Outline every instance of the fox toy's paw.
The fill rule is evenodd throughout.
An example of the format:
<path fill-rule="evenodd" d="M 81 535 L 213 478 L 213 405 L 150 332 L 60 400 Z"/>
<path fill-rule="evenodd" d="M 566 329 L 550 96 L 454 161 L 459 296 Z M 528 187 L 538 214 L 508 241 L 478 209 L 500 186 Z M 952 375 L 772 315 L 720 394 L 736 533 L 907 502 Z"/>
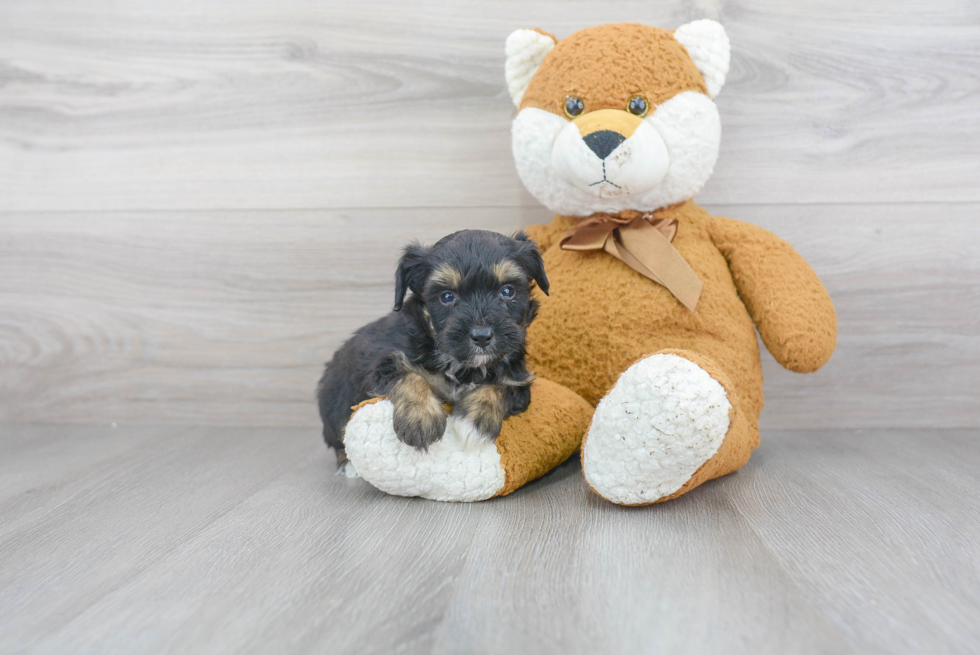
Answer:
<path fill-rule="evenodd" d="M 360 477 L 379 489 L 393 495 L 414 496 L 443 501 L 471 502 L 508 494 L 559 465 L 576 451 L 592 415 L 592 408 L 585 400 L 566 388 L 546 380 L 539 379 L 532 382 L 531 401 L 525 410 L 504 420 L 498 437 L 493 441 L 467 417 L 450 414 L 441 438 L 430 445 L 427 451 L 420 451 L 400 441 L 393 428 L 394 412 L 392 403 L 385 399 L 376 399 L 358 407 L 347 425 L 344 440 L 348 458 Z"/>
<path fill-rule="evenodd" d="M 423 452 L 401 441 L 395 431 L 393 406 L 389 400 L 381 400 L 357 409 L 347 426 L 344 440 L 348 458 L 360 476 L 379 489 L 392 495 L 417 496 L 434 500 L 465 502 L 482 500 L 495 496 L 504 486 L 505 474 L 499 453 L 494 443 L 483 439 L 473 439 L 452 415 L 446 421 L 443 434 Z"/>

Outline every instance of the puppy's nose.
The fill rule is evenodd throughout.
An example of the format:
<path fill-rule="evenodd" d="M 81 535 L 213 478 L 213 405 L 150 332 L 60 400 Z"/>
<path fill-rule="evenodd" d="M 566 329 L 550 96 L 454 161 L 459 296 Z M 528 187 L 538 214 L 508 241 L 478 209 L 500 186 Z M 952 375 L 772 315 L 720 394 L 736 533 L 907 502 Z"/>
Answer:
<path fill-rule="evenodd" d="M 625 137 L 617 132 L 609 130 L 599 130 L 588 135 L 583 139 L 586 144 L 599 158 L 603 160 L 622 143 L 626 140 Z"/>
<path fill-rule="evenodd" d="M 481 347 L 485 347 L 489 344 L 493 337 L 493 332 L 491 328 L 487 327 L 472 328 L 469 335 L 475 344 Z"/>

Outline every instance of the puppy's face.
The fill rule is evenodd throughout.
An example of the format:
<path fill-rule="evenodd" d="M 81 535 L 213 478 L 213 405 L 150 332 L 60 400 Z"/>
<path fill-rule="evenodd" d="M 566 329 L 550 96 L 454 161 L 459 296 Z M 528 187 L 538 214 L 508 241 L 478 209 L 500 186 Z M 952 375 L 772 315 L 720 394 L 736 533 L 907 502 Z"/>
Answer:
<path fill-rule="evenodd" d="M 445 237 L 429 249 L 416 244 L 406 248 L 396 275 L 396 310 L 400 310 L 406 291 L 410 289 L 421 302 L 424 320 L 435 342 L 436 351 L 447 365 L 472 368 L 486 365 L 520 351 L 524 347 L 526 327 L 534 317 L 536 304 L 529 295 L 534 282 L 547 294 L 548 284 L 540 252 L 522 231 L 512 238 L 488 231 L 466 230 Z"/>

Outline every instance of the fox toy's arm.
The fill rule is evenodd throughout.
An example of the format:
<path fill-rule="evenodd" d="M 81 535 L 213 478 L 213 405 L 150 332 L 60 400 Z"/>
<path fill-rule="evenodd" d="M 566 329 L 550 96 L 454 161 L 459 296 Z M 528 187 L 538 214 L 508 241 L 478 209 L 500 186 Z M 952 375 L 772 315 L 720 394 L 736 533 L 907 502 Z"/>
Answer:
<path fill-rule="evenodd" d="M 727 261 L 736 287 L 770 353 L 783 366 L 791 371 L 804 373 L 816 371 L 829 359 L 835 348 L 837 330 L 835 309 L 825 288 L 811 267 L 790 245 L 770 232 L 751 224 L 715 216 L 709 226 L 713 241 Z"/>

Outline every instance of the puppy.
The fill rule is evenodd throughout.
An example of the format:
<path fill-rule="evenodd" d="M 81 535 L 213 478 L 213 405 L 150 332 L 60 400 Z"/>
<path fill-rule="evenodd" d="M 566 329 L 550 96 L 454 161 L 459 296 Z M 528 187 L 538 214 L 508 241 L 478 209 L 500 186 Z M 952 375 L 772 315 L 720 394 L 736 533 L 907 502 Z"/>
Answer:
<path fill-rule="evenodd" d="M 525 365 L 526 329 L 536 315 L 537 303 L 530 296 L 534 283 L 547 295 L 549 286 L 539 250 L 523 231 L 511 238 L 483 230 L 465 230 L 448 235 L 429 248 L 414 243 L 405 248 L 396 271 L 394 312 L 359 329 L 333 356 L 319 382 L 317 393 L 325 443 L 337 451 L 338 468 L 345 468 L 343 434 L 354 405 L 371 397 L 387 396 L 393 404 L 394 430 L 399 440 L 423 452 L 444 435 L 447 417 L 443 403 L 450 404 L 466 439 L 496 440 L 505 419 L 528 409 L 532 377 Z"/>

